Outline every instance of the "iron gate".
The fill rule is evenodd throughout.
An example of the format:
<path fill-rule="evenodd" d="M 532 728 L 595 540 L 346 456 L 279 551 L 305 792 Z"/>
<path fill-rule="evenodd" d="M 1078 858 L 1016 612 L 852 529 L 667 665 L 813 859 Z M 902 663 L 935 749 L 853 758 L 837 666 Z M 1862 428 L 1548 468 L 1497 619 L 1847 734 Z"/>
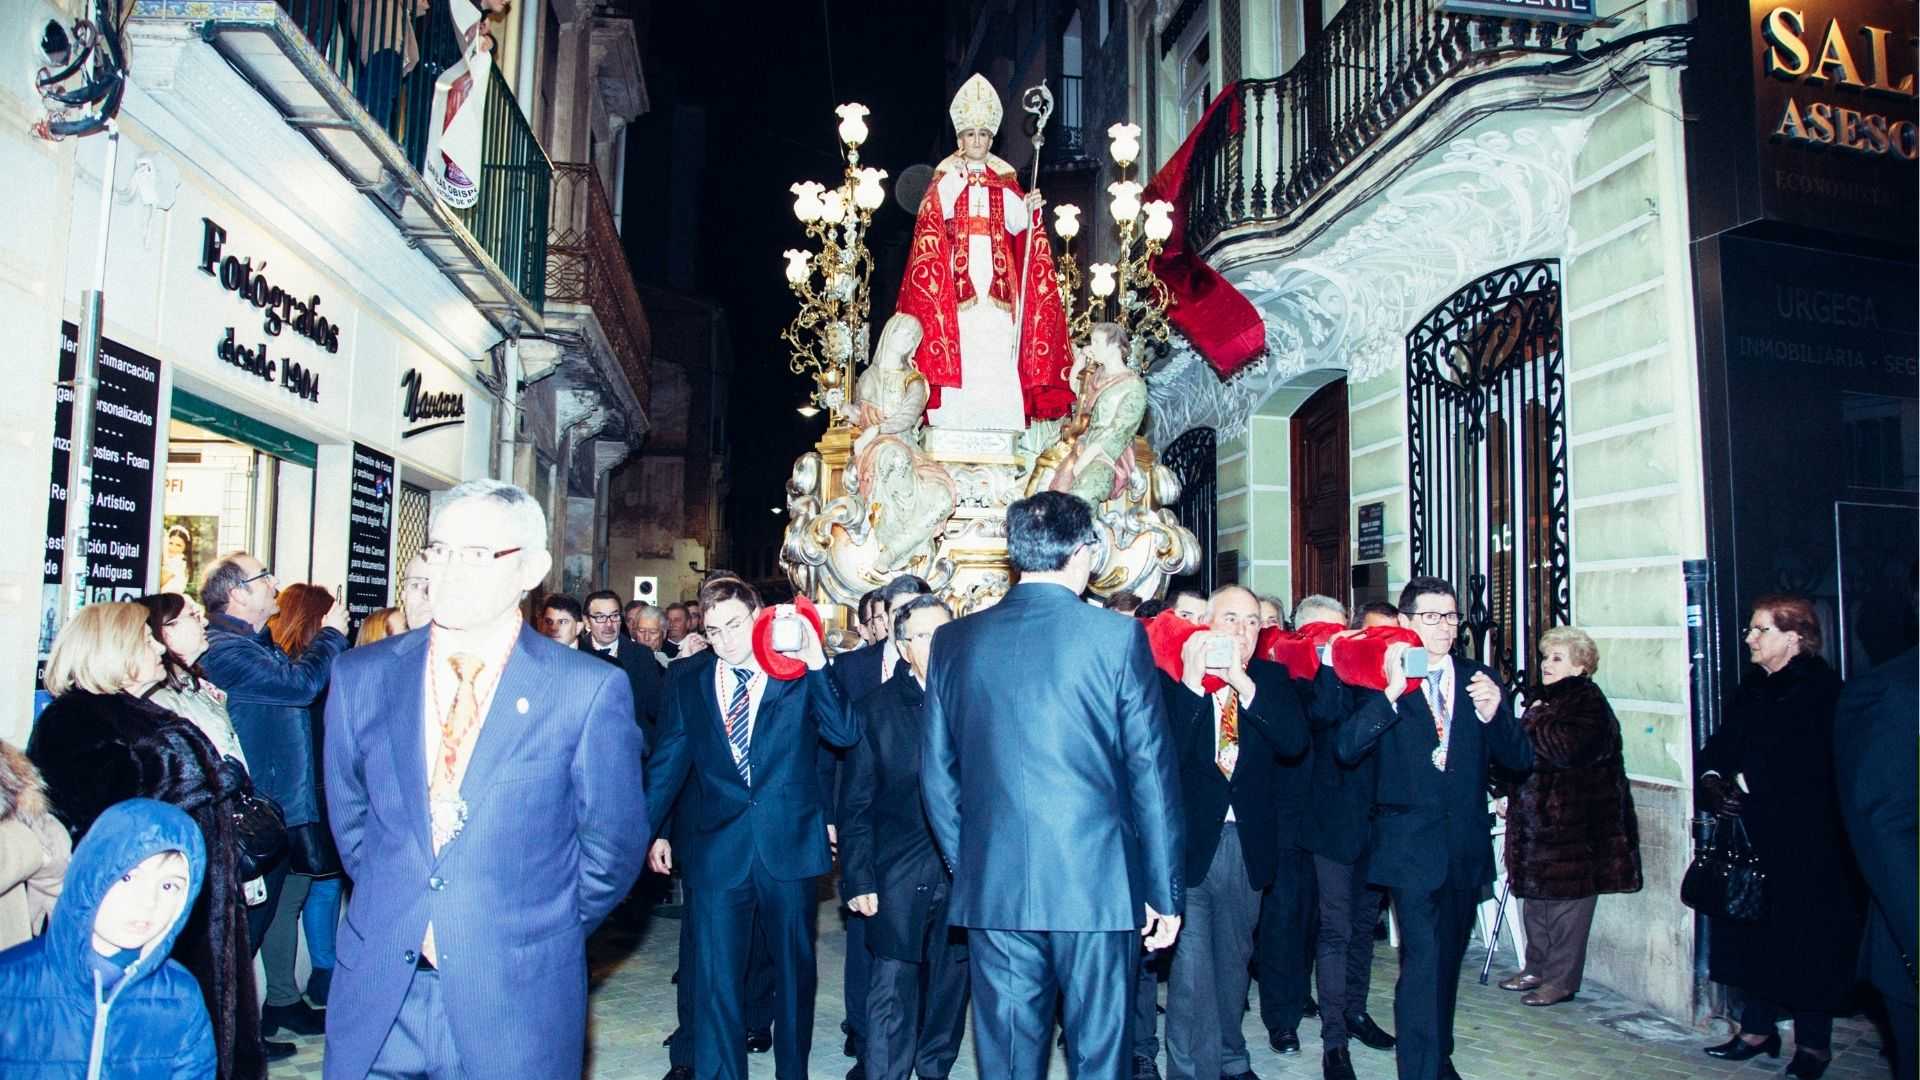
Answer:
<path fill-rule="evenodd" d="M 1180 483 L 1180 495 L 1173 509 L 1179 523 L 1193 533 L 1199 543 L 1201 554 L 1199 566 L 1194 573 L 1173 578 L 1169 581 L 1167 595 L 1180 588 L 1193 588 L 1208 596 L 1215 585 L 1217 467 L 1215 429 L 1195 428 L 1182 434 L 1169 445 L 1162 456 L 1162 461 Z"/>
<path fill-rule="evenodd" d="M 1564 363 L 1562 351 L 1560 266 L 1555 259 L 1506 266 L 1467 285 L 1434 308 L 1407 337 L 1408 427 L 1412 571 L 1447 578 L 1459 589 L 1465 617 L 1460 640 L 1474 658 L 1496 670 L 1510 689 L 1519 689 L 1536 667 L 1537 640 L 1548 628 L 1570 622 L 1570 570 Z"/>

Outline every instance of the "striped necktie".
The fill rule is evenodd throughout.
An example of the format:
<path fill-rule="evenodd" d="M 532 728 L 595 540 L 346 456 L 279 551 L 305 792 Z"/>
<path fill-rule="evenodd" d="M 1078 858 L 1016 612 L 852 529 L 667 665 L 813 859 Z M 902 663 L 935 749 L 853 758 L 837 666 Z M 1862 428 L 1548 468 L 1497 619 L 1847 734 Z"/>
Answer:
<path fill-rule="evenodd" d="M 751 786 L 751 768 L 748 760 L 749 738 L 750 680 L 753 672 L 749 669 L 735 668 L 730 670 L 734 681 L 732 693 L 726 716 L 726 728 L 735 764 L 743 781 Z"/>

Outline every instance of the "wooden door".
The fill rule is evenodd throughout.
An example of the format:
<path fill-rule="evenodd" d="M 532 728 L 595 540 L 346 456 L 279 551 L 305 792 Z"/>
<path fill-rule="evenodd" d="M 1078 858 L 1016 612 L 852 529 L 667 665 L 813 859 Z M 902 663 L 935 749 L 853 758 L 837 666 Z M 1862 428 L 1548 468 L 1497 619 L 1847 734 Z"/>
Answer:
<path fill-rule="evenodd" d="M 1291 473 L 1293 601 L 1312 594 L 1327 595 L 1349 605 L 1351 600 L 1349 528 L 1350 502 L 1347 386 L 1343 378 L 1322 388 L 1293 414 L 1291 428 Z"/>

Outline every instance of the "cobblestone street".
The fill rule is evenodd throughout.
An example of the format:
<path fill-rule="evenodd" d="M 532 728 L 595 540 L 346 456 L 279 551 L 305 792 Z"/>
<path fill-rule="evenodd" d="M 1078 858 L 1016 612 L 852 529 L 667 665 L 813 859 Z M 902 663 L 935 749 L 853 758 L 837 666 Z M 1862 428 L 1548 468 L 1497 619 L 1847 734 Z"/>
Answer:
<path fill-rule="evenodd" d="M 1779 1061 L 1763 1058 L 1733 1066 L 1707 1058 L 1700 1049 L 1725 1035 L 1704 1036 L 1645 1012 L 1590 982 L 1574 1002 L 1544 1010 L 1522 1007 L 1518 995 L 1476 982 L 1482 947 L 1471 945 L 1459 995 L 1455 1064 L 1466 1080 L 1600 1080 L 1666 1080 L 1778 1076 L 1791 1053 L 1790 1028 L 1782 1027 L 1787 1049 Z M 614 925 L 594 938 L 591 1049 L 587 1076 L 593 1080 L 660 1080 L 669 1067 L 663 1040 L 675 1026 L 672 975 L 676 965 L 678 922 L 657 917 L 638 932 Z M 821 973 L 811 1072 L 824 1080 L 842 1076 L 851 1063 L 841 1056 L 839 1025 L 844 1016 L 840 980 L 844 938 L 832 909 L 823 903 L 819 963 Z M 1318 1022 L 1310 1019 L 1301 1026 L 1302 1053 L 1282 1058 L 1270 1050 L 1256 1010 L 1248 1014 L 1245 1027 L 1254 1070 L 1263 1080 L 1321 1077 Z M 1835 1063 L 1826 1075 L 1833 1080 L 1883 1080 L 1889 1073 L 1879 1054 L 1879 1038 L 1869 1023 L 1857 1018 L 1838 1021 L 1834 1034 Z M 1398 968 L 1384 943 L 1379 946 L 1372 992 L 1375 1018 L 1391 1031 L 1392 986 Z M 321 1038 L 299 1039 L 301 1054 L 273 1068 L 275 1077 L 320 1077 Z M 1392 1053 L 1371 1050 L 1353 1045 L 1354 1068 L 1361 1080 L 1390 1080 L 1395 1076 Z M 772 1054 L 750 1056 L 750 1077 L 773 1080 Z M 970 1042 L 955 1065 L 953 1080 L 975 1080 Z M 1505 949 L 1494 967 L 1495 980 L 1514 965 Z M 1051 1076 L 1066 1078 L 1064 1063 L 1057 1052 Z"/>

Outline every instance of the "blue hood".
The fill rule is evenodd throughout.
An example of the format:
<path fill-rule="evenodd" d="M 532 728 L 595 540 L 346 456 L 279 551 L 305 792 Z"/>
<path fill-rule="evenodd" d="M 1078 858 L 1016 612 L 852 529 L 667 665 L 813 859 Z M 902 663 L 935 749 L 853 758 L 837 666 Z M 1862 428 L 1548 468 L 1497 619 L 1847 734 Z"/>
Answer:
<path fill-rule="evenodd" d="M 204 879 L 207 855 L 203 835 L 198 825 L 178 807 L 151 799 L 137 798 L 117 803 L 100 814 L 73 852 L 61 893 L 45 934 L 45 947 L 55 970 L 71 973 L 73 978 L 91 985 L 92 979 L 86 957 L 92 950 L 92 930 L 97 911 L 106 894 L 124 874 L 149 857 L 167 851 L 181 851 L 189 862 L 189 889 L 187 899 L 173 925 L 142 952 L 141 958 L 128 968 L 126 980 L 129 984 L 158 969 L 188 920 Z"/>

